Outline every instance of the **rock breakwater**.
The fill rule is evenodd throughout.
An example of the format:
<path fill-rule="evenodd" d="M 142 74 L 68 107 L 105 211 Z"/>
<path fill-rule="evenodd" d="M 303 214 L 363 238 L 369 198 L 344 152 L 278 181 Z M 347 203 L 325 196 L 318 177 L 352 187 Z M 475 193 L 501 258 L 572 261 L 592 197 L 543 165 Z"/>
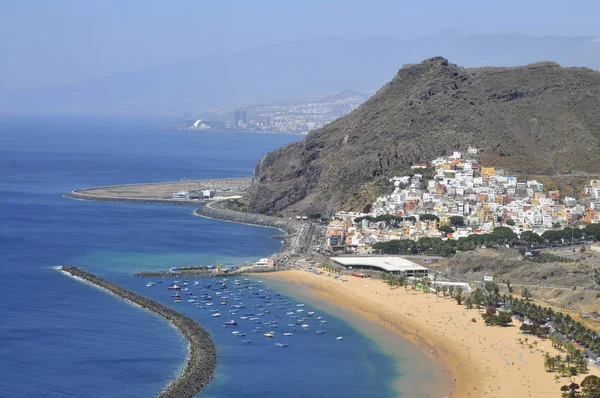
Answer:
<path fill-rule="evenodd" d="M 246 213 L 229 209 L 224 206 L 226 202 L 216 202 L 207 204 L 195 211 L 196 215 L 204 217 L 237 223 L 255 225 L 265 227 L 275 228 L 284 231 L 289 235 L 298 235 L 302 230 L 302 224 L 298 221 L 277 217 L 251 213 Z M 290 251 L 295 243 L 295 239 L 285 239 L 284 244 L 283 251 Z"/>
<path fill-rule="evenodd" d="M 158 396 L 162 398 L 194 397 L 212 378 L 216 365 L 217 358 L 215 346 L 208 332 L 192 319 L 166 306 L 156 302 L 116 285 L 88 272 L 82 270 L 74 266 L 66 265 L 60 267 L 60 270 L 74 277 L 80 278 L 121 298 L 156 314 L 173 324 L 182 334 L 188 343 L 189 354 L 184 369 L 177 379 L 173 380 Z"/>

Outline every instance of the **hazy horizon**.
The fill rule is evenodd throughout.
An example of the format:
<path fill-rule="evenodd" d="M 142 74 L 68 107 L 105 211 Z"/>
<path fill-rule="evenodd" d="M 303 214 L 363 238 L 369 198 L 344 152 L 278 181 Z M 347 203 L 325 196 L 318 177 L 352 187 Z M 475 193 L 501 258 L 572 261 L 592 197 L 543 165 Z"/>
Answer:
<path fill-rule="evenodd" d="M 48 3 L 40 0 L 0 3 L 0 78 L 1 112 L 132 112 L 131 103 L 137 111 L 170 114 L 216 106 L 241 104 L 345 90 L 373 91 L 389 80 L 402 64 L 418 62 L 429 56 L 442 55 L 463 66 L 510 65 L 548 60 L 571 66 L 577 65 L 600 69 L 600 35 L 595 20 L 600 11 L 600 2 L 580 1 L 576 6 L 535 0 L 524 4 L 515 0 L 485 3 L 473 0 L 450 4 L 439 0 L 426 3 L 408 4 L 386 0 L 365 3 L 354 0 L 279 2 L 271 0 L 249 3 L 238 1 L 207 3 L 188 0 L 173 4 L 156 1 L 142 1 L 87 3 L 65 0 Z M 295 73 L 261 81 L 260 72 L 273 63 L 296 55 L 311 59 L 299 59 L 297 69 L 306 69 L 319 62 L 325 71 L 322 76 L 317 68 L 297 78 L 315 80 L 313 85 L 278 89 L 282 81 L 292 79 Z M 244 62 L 257 72 L 254 86 L 245 83 L 254 76 L 251 70 L 240 70 L 236 63 Z M 81 94 L 92 90 L 99 99 L 93 104 Z M 359 64 L 344 75 L 344 67 L 353 61 Z M 183 89 L 186 79 L 195 93 L 191 95 Z M 63 98 L 77 98 L 75 105 Z M 317 48 L 302 48 L 304 42 Z M 129 87 L 122 82 L 138 81 Z M 345 51 L 357 51 L 351 58 Z M 217 83 L 203 81 L 213 77 Z"/>

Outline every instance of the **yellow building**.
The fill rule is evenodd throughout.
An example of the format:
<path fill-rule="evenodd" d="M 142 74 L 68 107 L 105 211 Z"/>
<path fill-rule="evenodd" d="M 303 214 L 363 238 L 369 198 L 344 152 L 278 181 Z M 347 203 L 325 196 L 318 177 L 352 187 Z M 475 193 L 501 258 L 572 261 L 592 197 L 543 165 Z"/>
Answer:
<path fill-rule="evenodd" d="M 481 176 L 484 177 L 491 177 L 495 176 L 495 168 L 493 167 L 482 167 L 481 170 Z"/>

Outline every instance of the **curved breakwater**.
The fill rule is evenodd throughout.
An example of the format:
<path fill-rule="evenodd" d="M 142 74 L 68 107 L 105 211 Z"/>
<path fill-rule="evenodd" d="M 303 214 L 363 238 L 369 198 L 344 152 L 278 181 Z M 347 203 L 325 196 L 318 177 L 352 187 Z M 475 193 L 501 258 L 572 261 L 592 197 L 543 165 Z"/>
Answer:
<path fill-rule="evenodd" d="M 297 221 L 258 214 L 246 213 L 225 208 L 221 202 L 213 202 L 205 205 L 195 211 L 196 215 L 207 218 L 236 223 L 252 225 L 277 229 L 285 232 L 288 237 L 300 235 L 302 231 L 302 225 Z M 296 243 L 296 239 L 283 239 L 283 252 L 289 251 Z"/>
<path fill-rule="evenodd" d="M 194 397 L 212 378 L 216 365 L 217 356 L 215 346 L 208 332 L 195 321 L 174 310 L 126 289 L 120 287 L 97 276 L 73 266 L 65 265 L 58 269 L 74 277 L 82 279 L 121 298 L 156 314 L 167 320 L 179 330 L 187 341 L 189 354 L 184 369 L 180 375 L 168 385 L 158 396 L 164 398 Z"/>

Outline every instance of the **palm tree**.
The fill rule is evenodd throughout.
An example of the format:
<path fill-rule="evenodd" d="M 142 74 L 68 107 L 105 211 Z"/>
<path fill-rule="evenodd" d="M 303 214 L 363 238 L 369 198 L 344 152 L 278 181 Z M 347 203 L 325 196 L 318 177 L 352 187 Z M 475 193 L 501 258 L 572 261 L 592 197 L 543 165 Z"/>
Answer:
<path fill-rule="evenodd" d="M 567 364 L 561 361 L 558 365 L 558 371 L 563 377 L 568 375 L 569 374 L 569 370 Z"/>
<path fill-rule="evenodd" d="M 547 351 L 544 356 L 544 366 L 547 371 L 553 371 L 554 369 L 554 359 Z"/>
<path fill-rule="evenodd" d="M 456 300 L 458 305 L 460 305 L 462 301 L 462 295 L 463 291 L 462 287 L 458 286 L 455 290 L 455 296 L 454 296 Z"/>

